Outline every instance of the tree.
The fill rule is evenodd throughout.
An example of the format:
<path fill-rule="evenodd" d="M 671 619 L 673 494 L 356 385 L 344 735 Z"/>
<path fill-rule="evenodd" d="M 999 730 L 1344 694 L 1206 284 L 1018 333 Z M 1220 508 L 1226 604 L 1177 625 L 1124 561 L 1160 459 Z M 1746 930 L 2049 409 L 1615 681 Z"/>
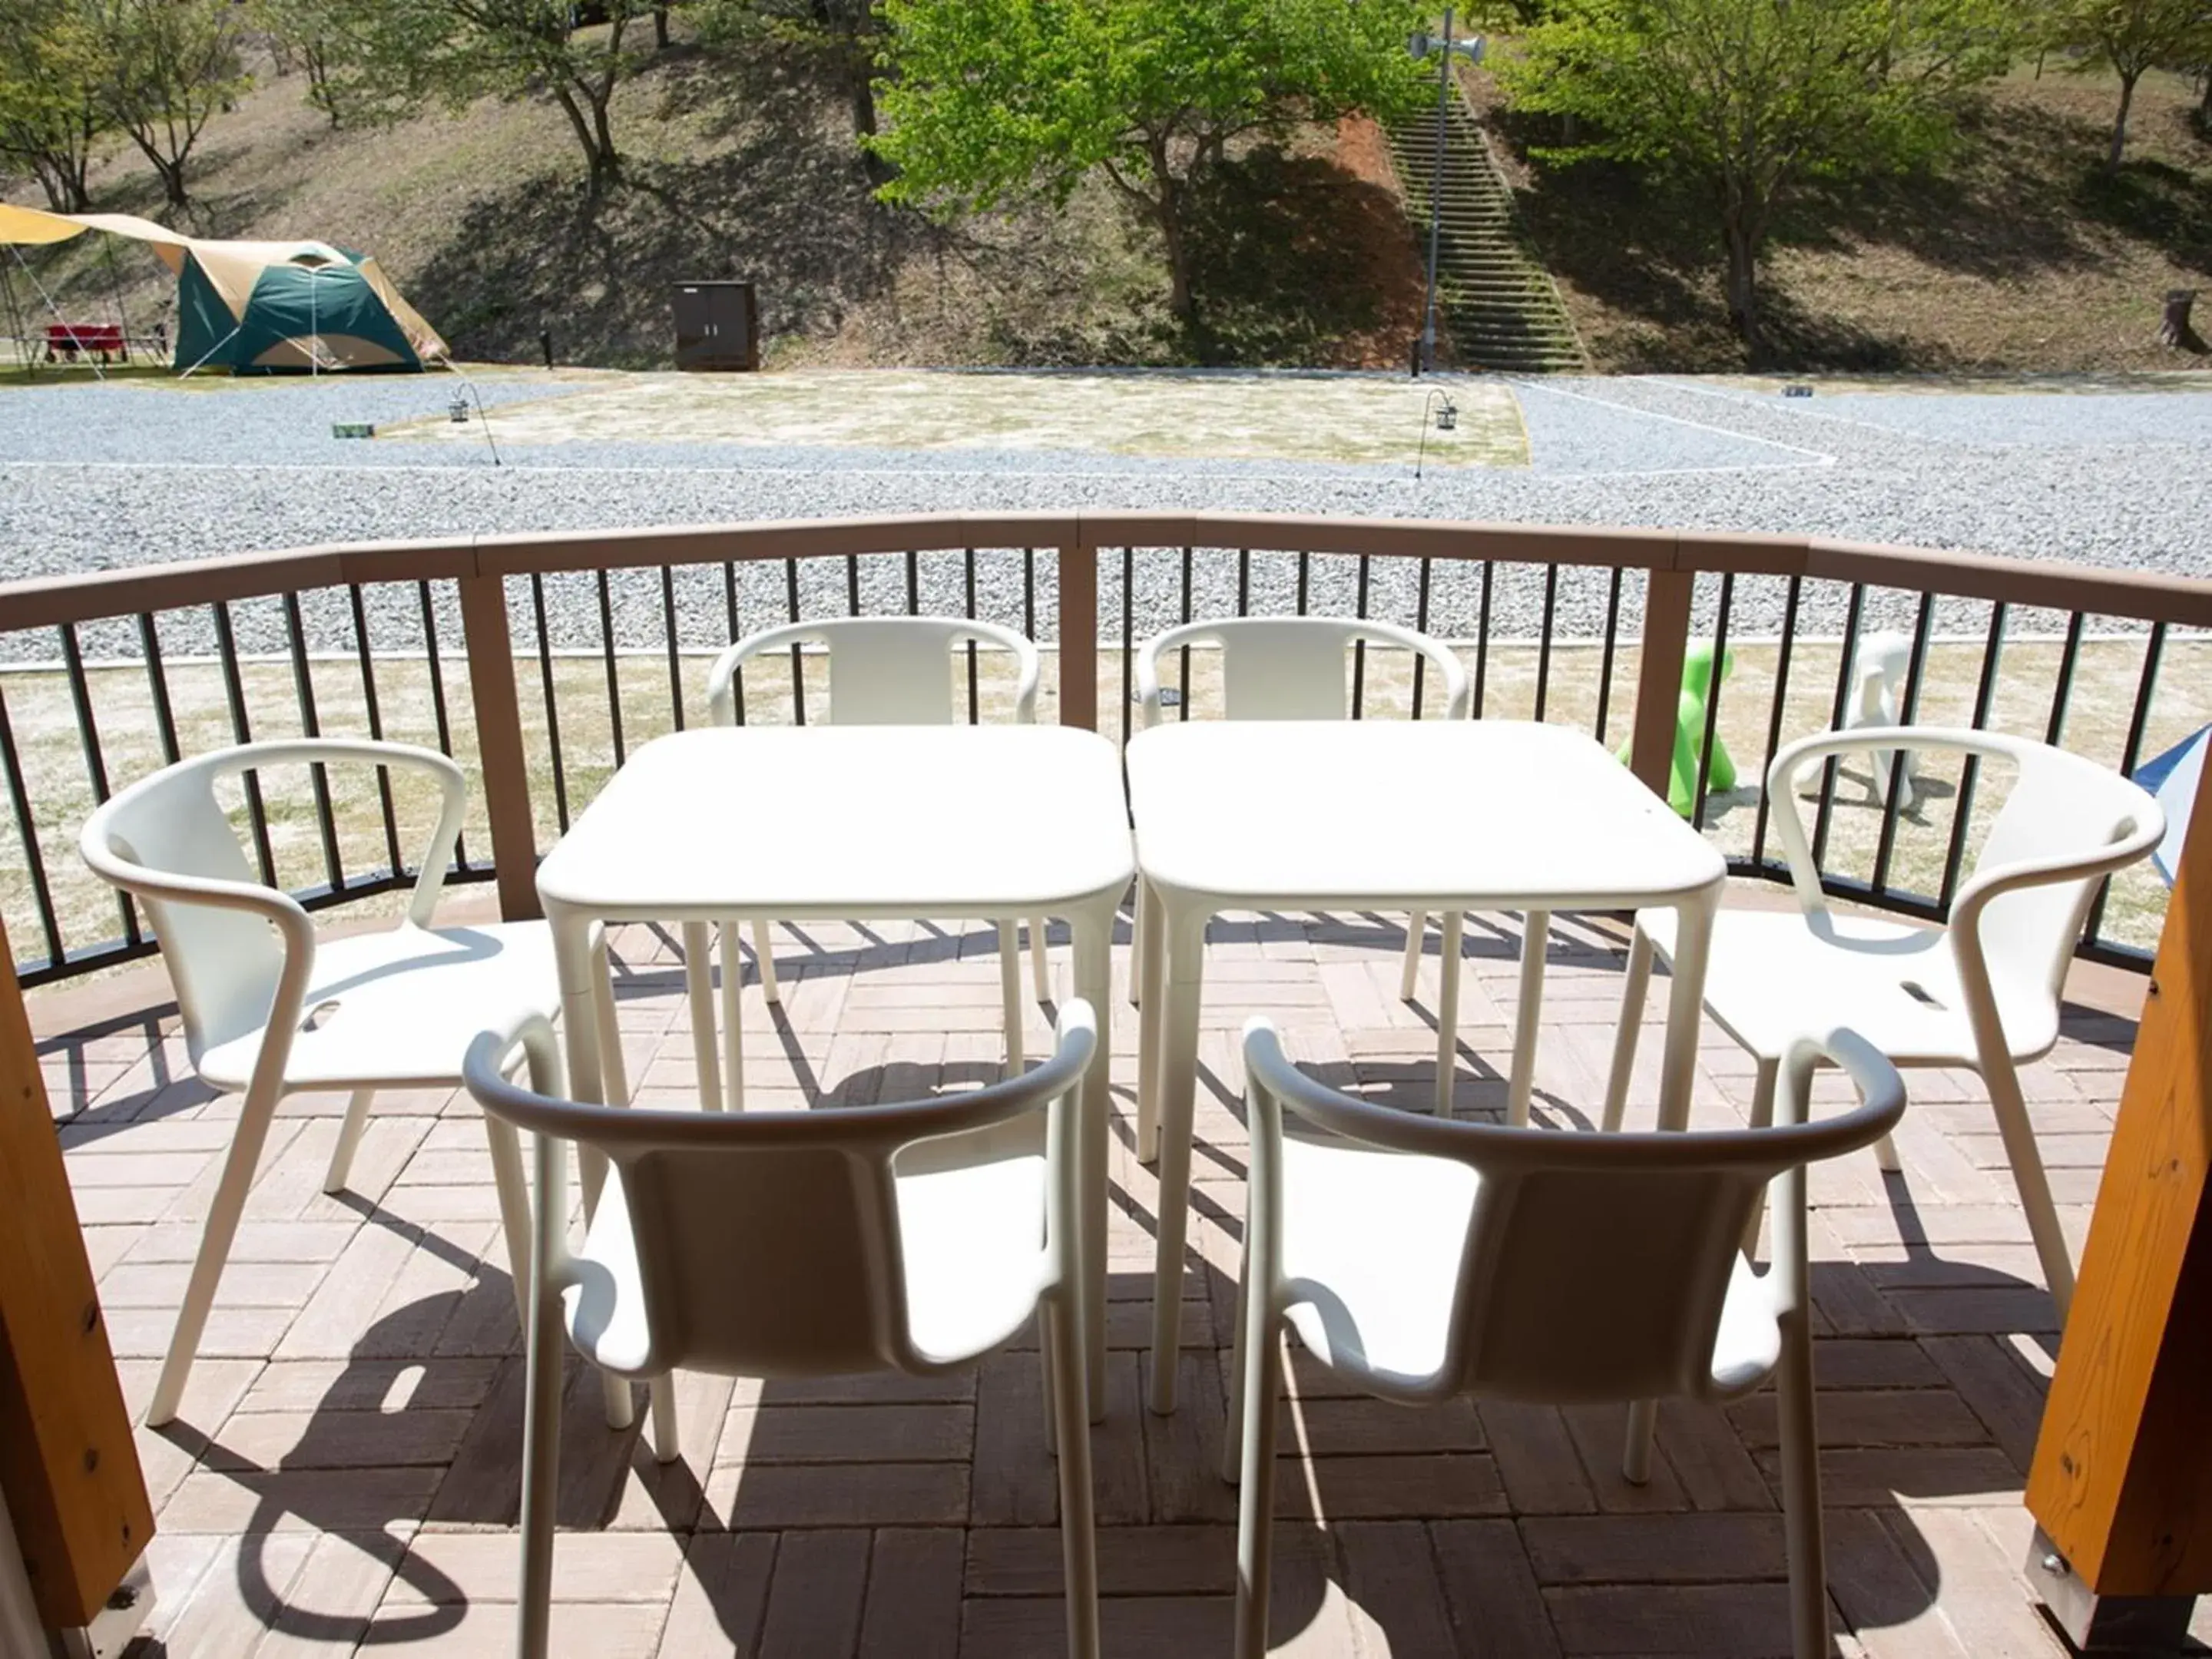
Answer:
<path fill-rule="evenodd" d="M 845 96 L 870 177 L 878 185 L 888 181 L 894 169 L 866 142 L 879 131 L 876 91 L 889 29 L 878 0 L 702 0 L 690 9 L 702 41 L 721 52 L 743 52 L 761 40 L 793 50 L 820 67 Z"/>
<path fill-rule="evenodd" d="M 1559 0 L 1553 17 L 1525 36 L 1522 54 L 1498 66 L 1518 106 L 1578 118 L 1597 135 L 1572 148 L 1538 152 L 1542 160 L 1565 163 L 1601 156 L 1670 172 L 1710 194 L 1725 259 L 1727 305 L 1732 323 L 1753 354 L 1764 348 L 1757 271 L 1778 209 L 1808 180 L 1905 168 L 1932 157 L 1949 137 L 1956 94 L 2008 65 L 2013 36 L 1999 0 Z"/>
<path fill-rule="evenodd" d="M 896 76 L 879 94 L 886 127 L 868 146 L 900 169 L 882 195 L 954 210 L 985 210 L 1030 191 L 1062 203 L 1084 176 L 1096 169 L 1158 234 L 1170 274 L 1170 308 L 1188 335 L 1199 334 L 1199 308 L 1192 287 L 1187 198 L 1194 177 L 1220 164 L 1231 143 L 1249 136 L 1279 136 L 1300 120 L 1328 120 L 1357 109 L 1389 114 L 1419 99 L 1423 76 L 1404 44 L 1420 16 L 1409 0 L 884 0 L 892 33 L 886 57 Z"/>
<path fill-rule="evenodd" d="M 2081 73 L 2110 69 L 2119 79 L 2120 89 L 2105 165 L 2108 171 L 2118 171 L 2124 159 L 2129 121 L 2136 87 L 2146 72 L 2158 67 L 2203 62 L 2212 51 L 2212 6 L 2201 0 L 2059 0 L 2051 20 L 2054 43 L 2078 52 L 2070 67 Z"/>
<path fill-rule="evenodd" d="M 31 171 L 55 212 L 82 212 L 88 205 L 87 174 L 95 143 L 112 125 L 101 96 L 100 54 L 94 16 L 77 0 L 0 0 L 0 155 Z"/>
<path fill-rule="evenodd" d="M 631 45 L 631 26 L 653 9 L 648 0 L 605 0 L 604 23 L 579 27 L 572 7 L 560 0 L 318 0 L 318 9 L 331 19 L 329 71 L 334 94 L 369 112 L 360 118 L 386 118 L 435 101 L 457 108 L 487 94 L 511 100 L 549 93 L 565 114 L 586 161 L 588 198 L 594 199 L 620 175 L 620 157 L 611 130 L 611 102 L 617 86 L 636 71 L 647 56 Z"/>
<path fill-rule="evenodd" d="M 204 124 L 250 82 L 242 63 L 240 14 L 230 0 L 100 0 L 99 46 L 105 56 L 104 98 L 108 112 L 154 167 L 173 209 L 189 205 L 185 170 Z"/>
<path fill-rule="evenodd" d="M 307 104 L 325 114 L 333 130 L 341 127 L 348 118 L 359 121 L 369 118 L 368 91 L 347 71 L 357 52 L 350 37 L 356 13 L 351 0 L 254 0 L 254 15 L 278 48 L 295 57 L 308 79 Z M 280 68 L 291 66 L 280 56 Z"/>

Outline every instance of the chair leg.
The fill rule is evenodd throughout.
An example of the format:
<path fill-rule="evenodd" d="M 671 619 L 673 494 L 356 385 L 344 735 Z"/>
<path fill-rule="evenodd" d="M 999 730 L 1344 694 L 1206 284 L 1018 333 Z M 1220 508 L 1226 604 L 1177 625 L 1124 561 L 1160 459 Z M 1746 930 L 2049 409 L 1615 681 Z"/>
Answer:
<path fill-rule="evenodd" d="M 756 919 L 752 927 L 755 960 L 766 1000 L 771 1004 L 780 1003 L 781 999 L 769 922 Z"/>
<path fill-rule="evenodd" d="M 1437 1007 L 1437 1063 L 1433 1111 L 1440 1118 L 1449 1119 L 1452 1114 L 1453 1085 L 1456 1063 L 1456 1017 L 1461 1000 L 1463 917 L 1458 911 L 1443 913 L 1439 996 Z"/>
<path fill-rule="evenodd" d="M 1806 1314 L 1802 1309 L 1789 1317 L 1776 1377 L 1786 1547 L 1795 1659 L 1825 1659 L 1830 1650 L 1811 1346 Z"/>
<path fill-rule="evenodd" d="M 1764 1128 L 1771 1125 L 1779 1067 L 1779 1058 L 1759 1058 L 1757 1063 L 1749 1120 L 1753 1128 Z M 1749 1212 L 1741 1247 L 1747 1255 L 1754 1255 L 1765 1213 L 1767 1190 L 1761 1185 Z"/>
<path fill-rule="evenodd" d="M 2069 1312 L 2075 1278 L 2071 1255 L 2056 1209 L 2017 1076 L 2008 1054 L 1985 1052 L 1982 1056 L 1981 1071 L 2029 1228 L 2063 1327 Z"/>
<path fill-rule="evenodd" d="M 1024 1014 L 1018 922 L 1004 920 L 997 924 L 1004 1016 L 1006 1054 L 1004 1075 L 1010 1078 L 1018 1073 L 1024 1066 L 1023 1020 Z"/>
<path fill-rule="evenodd" d="M 725 1104 L 717 1054 L 709 924 L 687 921 L 682 927 L 685 983 L 700 1101 L 704 1109 L 720 1111 Z"/>
<path fill-rule="evenodd" d="M 530 1315 L 528 1290 L 532 1236 L 530 1201 L 518 1131 L 511 1123 L 484 1112 L 484 1121 L 520 1329 L 528 1332 Z"/>
<path fill-rule="evenodd" d="M 665 1373 L 650 1380 L 649 1401 L 653 1450 L 657 1462 L 665 1465 L 677 1461 L 681 1456 L 681 1437 L 674 1391 L 673 1373 Z"/>
<path fill-rule="evenodd" d="M 1630 1402 L 1621 1473 L 1625 1480 L 1638 1487 L 1648 1483 L 1656 1432 L 1657 1401 L 1646 1400 Z"/>
<path fill-rule="evenodd" d="M 147 1419 L 148 1426 L 159 1427 L 175 1417 L 252 1181 L 278 1098 L 273 1088 L 262 1098 L 249 1090 L 210 1209 Z"/>
<path fill-rule="evenodd" d="M 1140 1163 L 1152 1164 L 1158 1158 L 1161 1047 L 1164 1034 L 1164 989 L 1165 927 L 1158 901 L 1146 884 L 1139 882 L 1137 909 L 1139 923 L 1133 958 L 1132 984 L 1144 986 L 1139 1003 L 1139 1075 L 1136 1152 Z"/>
<path fill-rule="evenodd" d="M 1041 915 L 1029 919 L 1028 928 L 1034 995 L 1039 1002 L 1050 1000 L 1051 988 L 1048 952 L 1047 918 Z"/>
<path fill-rule="evenodd" d="M 1276 1462 L 1274 1440 L 1281 1358 L 1281 1335 L 1269 1298 L 1249 1307 L 1241 1337 L 1244 1409 L 1242 1423 L 1235 1650 L 1237 1659 L 1266 1659 L 1271 1572 L 1273 1498 Z"/>
<path fill-rule="evenodd" d="M 1623 1000 L 1604 1105 L 1602 1128 L 1607 1133 L 1618 1131 L 1621 1125 L 1649 988 L 1654 950 L 1651 940 L 1639 926 L 1634 930 L 1624 975 Z"/>
<path fill-rule="evenodd" d="M 352 1093 L 325 1176 L 323 1189 L 326 1194 L 336 1194 L 344 1190 L 353 1159 L 367 1123 L 374 1090 L 361 1089 Z"/>
<path fill-rule="evenodd" d="M 1067 1649 L 1073 1659 L 1096 1659 L 1100 1651 L 1090 1428 L 1086 1419 L 1082 1323 L 1066 1304 L 1054 1297 L 1042 1304 L 1046 1365 L 1050 1377 L 1054 1441 L 1057 1455 L 1066 1594 Z"/>
<path fill-rule="evenodd" d="M 738 945 L 738 930 L 733 923 L 719 923 L 721 963 L 721 993 L 724 1081 L 726 1109 L 734 1112 L 744 1110 L 743 1055 L 744 1052 L 741 1015 L 742 962 Z"/>
<path fill-rule="evenodd" d="M 520 1659 L 544 1659 L 549 1648 L 555 1526 L 557 1510 L 561 1403 L 562 1383 L 561 1304 L 557 1287 L 539 1283 L 533 1273 L 526 1331 L 527 1349 L 524 1466 L 522 1473 L 522 1556 L 516 1652 Z"/>
<path fill-rule="evenodd" d="M 1127 998 L 1130 1006 L 1142 1007 L 1144 992 L 1142 965 L 1145 962 L 1146 939 L 1149 926 L 1145 918 L 1147 908 L 1146 884 L 1140 873 L 1135 879 L 1131 911 L 1131 970 L 1128 981 Z"/>
<path fill-rule="evenodd" d="M 1883 1172 L 1893 1174 L 1901 1171 L 1901 1162 L 1891 1135 L 1884 1134 L 1876 1143 L 1875 1149 L 1879 1167 Z"/>
<path fill-rule="evenodd" d="M 1517 997 L 1513 1059 L 1509 1081 L 1507 1121 L 1511 1127 L 1525 1127 L 1528 1121 L 1541 1012 L 1543 984 L 1548 946 L 1549 912 L 1532 909 L 1524 912 L 1524 936 Z"/>
<path fill-rule="evenodd" d="M 1409 914 L 1401 971 L 1400 994 L 1401 1000 L 1411 1002 L 1415 999 L 1418 970 L 1424 951 L 1427 916 L 1425 912 L 1417 911 Z"/>
<path fill-rule="evenodd" d="M 1245 1389 L 1244 1362 L 1248 1290 L 1251 1266 L 1249 1249 L 1241 1254 L 1228 1378 L 1228 1394 L 1220 1456 L 1220 1476 L 1224 1482 L 1233 1486 L 1239 1482 L 1243 1452 L 1243 1417 Z"/>

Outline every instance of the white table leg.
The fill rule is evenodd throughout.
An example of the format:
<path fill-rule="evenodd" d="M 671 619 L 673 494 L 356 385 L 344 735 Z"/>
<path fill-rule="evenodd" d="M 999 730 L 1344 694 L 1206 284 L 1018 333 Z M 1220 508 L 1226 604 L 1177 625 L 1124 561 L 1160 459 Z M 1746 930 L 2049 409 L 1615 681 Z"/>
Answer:
<path fill-rule="evenodd" d="M 1513 1127 L 1525 1127 L 1528 1123 L 1548 939 L 1549 912 L 1530 909 L 1524 911 L 1524 933 L 1512 1060 L 1508 1097 L 1508 1122 Z"/>
<path fill-rule="evenodd" d="M 1024 1012 L 1019 946 L 1019 924 L 1012 920 L 1003 920 L 997 923 L 1006 1045 L 1003 1076 L 1010 1078 L 1020 1073 L 1024 1063 L 1023 1028 Z"/>
<path fill-rule="evenodd" d="M 1158 1070 L 1158 1202 L 1153 1316 L 1153 1371 L 1149 1407 L 1161 1415 L 1174 1412 L 1179 1351 L 1181 1292 L 1186 1243 L 1205 933 L 1208 916 L 1202 911 L 1182 910 L 1164 901 L 1161 915 L 1167 960 L 1162 994 L 1161 1062 Z"/>
<path fill-rule="evenodd" d="M 1446 910 L 1440 914 L 1441 951 L 1437 1020 L 1437 1054 L 1436 1090 L 1432 1110 L 1437 1117 L 1450 1118 L 1456 1062 L 1456 1027 L 1462 993 L 1463 914 L 1456 910 Z"/>
<path fill-rule="evenodd" d="M 603 1104 L 606 1087 L 602 1064 L 609 1045 L 619 1045 L 619 1031 L 611 1024 L 613 1005 L 608 980 L 604 941 L 596 949 L 590 941 L 590 919 L 557 912 L 549 914 L 562 1002 L 562 1028 L 568 1087 L 574 1100 Z M 634 1410 L 629 1382 L 609 1373 L 602 1373 L 607 1423 L 611 1429 L 627 1429 L 633 1419 Z M 579 1175 L 588 1218 L 605 1177 L 604 1161 L 586 1153 L 579 1158 Z M 601 1030 L 602 1014 L 610 1017 L 608 1029 Z"/>
<path fill-rule="evenodd" d="M 726 1109 L 734 1112 L 744 1110 L 743 1056 L 741 1002 L 743 969 L 737 924 L 724 921 L 719 927 L 721 962 L 721 991 Z"/>
<path fill-rule="evenodd" d="M 1717 889 L 1678 906 L 1677 939 L 1673 954 L 1668 1016 L 1660 1086 L 1657 1126 L 1667 1130 L 1686 1127 L 1697 1057 L 1704 984 L 1714 915 L 1719 896 Z"/>
<path fill-rule="evenodd" d="M 682 932 L 686 986 L 700 1103 L 705 1109 L 720 1110 L 724 1102 L 718 1064 L 710 954 L 712 934 L 708 922 L 683 923 Z"/>
<path fill-rule="evenodd" d="M 1071 915 L 1074 992 L 1091 1006 L 1097 1024 L 1097 1047 L 1082 1088 L 1084 1164 L 1081 1193 L 1084 1291 L 1082 1297 L 1090 1421 L 1101 1421 L 1104 1414 L 1109 1137 L 1111 1061 L 1111 951 L 1115 906 L 1110 901 L 1087 912 Z"/>
<path fill-rule="evenodd" d="M 1158 1074 L 1164 995 L 1159 986 L 1164 969 L 1164 924 L 1160 901 L 1149 884 L 1139 881 L 1137 908 L 1136 949 L 1133 955 L 1133 980 L 1139 1006 L 1139 1106 L 1135 1149 L 1139 1161 L 1148 1165 L 1158 1160 L 1159 1101 Z"/>

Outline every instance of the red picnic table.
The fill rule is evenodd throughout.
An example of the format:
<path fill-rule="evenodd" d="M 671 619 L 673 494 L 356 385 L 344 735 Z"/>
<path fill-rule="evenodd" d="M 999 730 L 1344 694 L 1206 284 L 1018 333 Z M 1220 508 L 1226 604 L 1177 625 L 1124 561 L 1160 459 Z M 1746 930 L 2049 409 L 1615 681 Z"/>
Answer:
<path fill-rule="evenodd" d="M 114 354 L 125 362 L 129 362 L 128 345 L 124 329 L 120 325 L 93 325 L 59 323 L 46 326 L 46 362 L 56 362 L 58 354 L 74 362 L 79 352 L 97 352 L 103 364 Z"/>

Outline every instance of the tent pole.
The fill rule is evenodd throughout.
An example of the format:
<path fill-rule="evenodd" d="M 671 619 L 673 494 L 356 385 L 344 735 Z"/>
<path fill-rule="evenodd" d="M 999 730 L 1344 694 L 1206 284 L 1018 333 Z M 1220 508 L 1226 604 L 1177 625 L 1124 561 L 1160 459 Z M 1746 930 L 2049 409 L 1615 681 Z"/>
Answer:
<path fill-rule="evenodd" d="M 9 250 L 15 260 L 39 294 L 56 321 L 66 329 L 68 325 L 58 307 L 23 258 L 19 246 L 9 243 Z M 104 382 L 106 376 L 100 365 L 95 362 L 91 364 L 97 379 Z"/>
<path fill-rule="evenodd" d="M 101 245 L 110 279 L 111 290 L 116 310 L 122 342 L 121 354 L 124 362 L 128 363 L 129 342 L 127 316 L 125 309 L 118 270 L 113 255 L 112 237 L 102 236 Z"/>
<path fill-rule="evenodd" d="M 242 323 L 224 337 L 192 364 L 179 372 L 179 378 L 186 378 L 202 366 L 225 346 L 242 331 Z"/>
<path fill-rule="evenodd" d="M 34 381 L 36 377 L 36 356 L 26 334 L 21 316 L 13 289 L 12 275 L 4 265 L 0 265 L 0 291 L 3 291 L 10 328 L 27 379 Z"/>

